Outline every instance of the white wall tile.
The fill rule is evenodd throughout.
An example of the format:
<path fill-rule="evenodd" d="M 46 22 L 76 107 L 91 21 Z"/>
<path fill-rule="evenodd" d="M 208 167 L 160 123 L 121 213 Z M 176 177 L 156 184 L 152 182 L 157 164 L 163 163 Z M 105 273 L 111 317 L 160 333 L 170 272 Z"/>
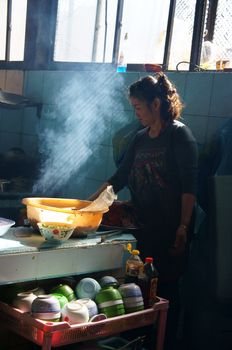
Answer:
<path fill-rule="evenodd" d="M 42 94 L 42 99 L 43 103 L 48 104 L 54 104 L 58 103 L 61 98 L 65 95 L 66 99 L 68 99 L 68 95 L 74 94 L 71 90 L 76 88 L 75 84 L 79 83 L 78 82 L 76 78 L 78 73 L 77 72 L 59 71 L 45 71 L 44 74 L 44 82 Z"/>
<path fill-rule="evenodd" d="M 23 116 L 23 109 L 7 109 L 3 108 L 1 112 L 2 117 L 1 118 L 1 125 L 0 127 L 1 131 L 9 132 L 20 133 L 22 132 Z"/>
<path fill-rule="evenodd" d="M 37 135 L 38 131 L 39 119 L 37 115 L 37 111 L 36 108 L 25 108 L 23 111 L 23 118 L 22 133 L 27 134 L 33 135 Z"/>
<path fill-rule="evenodd" d="M 111 149 L 107 146 L 96 145 L 94 146 L 93 144 L 92 152 L 93 150 L 91 157 L 86 158 L 86 162 L 82 167 L 82 171 L 84 171 L 89 178 L 92 178 L 101 181 L 105 181 L 106 177 L 106 166 L 109 155 L 109 150 Z"/>
<path fill-rule="evenodd" d="M 192 114 L 208 116 L 209 112 L 213 81 L 213 74 L 207 73 L 205 72 L 201 73 L 201 72 L 197 73 L 189 72 L 186 77 L 186 88 L 184 97 L 185 111 L 184 109 L 185 114 Z"/>
<path fill-rule="evenodd" d="M 198 143 L 203 144 L 205 143 L 207 130 L 208 117 L 203 116 L 191 115 L 184 115 L 182 120 L 184 124 L 186 124 L 190 128 Z"/>
<path fill-rule="evenodd" d="M 221 127 L 226 123 L 229 118 L 219 117 L 209 117 L 208 120 L 208 125 L 207 130 L 206 141 L 207 143 L 211 141 L 214 136 L 219 132 L 220 132 Z"/>
<path fill-rule="evenodd" d="M 218 72 L 216 72 L 214 78 L 214 83 L 212 89 L 212 96 L 209 114 L 211 115 L 209 116 L 228 117 L 232 117 L 232 74 L 223 72 L 222 73 Z"/>
<path fill-rule="evenodd" d="M 88 197 L 94 193 L 99 189 L 103 182 L 98 180 L 89 178 L 87 176 L 80 187 L 80 183 L 76 190 L 77 196 L 77 198 L 82 199 L 88 199 Z"/>
<path fill-rule="evenodd" d="M 186 72 L 167 72 L 167 75 L 170 80 L 174 83 L 178 92 L 182 99 L 183 101 L 185 97 L 186 82 L 186 78 L 188 73 Z"/>
<path fill-rule="evenodd" d="M 22 138 L 21 134 L 17 133 L 0 132 L 0 152 L 4 152 L 14 147 L 22 147 L 22 143 L 21 142 Z"/>
<path fill-rule="evenodd" d="M 107 179 L 113 175 L 117 168 L 116 169 L 116 165 L 113 157 L 113 150 L 111 146 L 109 150 L 108 159 L 106 165 L 106 179 Z"/>
<path fill-rule="evenodd" d="M 26 73 L 25 71 L 24 90 L 24 95 L 27 97 L 32 99 L 37 102 L 44 102 L 43 100 L 44 86 L 44 76 L 45 72 L 43 71 L 27 71 Z"/>
<path fill-rule="evenodd" d="M 22 148 L 23 148 L 28 155 L 33 156 L 38 156 L 38 137 L 35 135 L 22 134 L 21 141 Z"/>
<path fill-rule="evenodd" d="M 120 131 L 123 127 L 124 128 L 132 123 L 137 124 L 138 122 L 136 117 L 134 111 L 129 111 L 125 110 L 127 111 L 117 111 L 112 114 L 111 131 L 110 137 L 111 139 L 111 143 L 112 145 L 112 140 L 116 133 Z"/>

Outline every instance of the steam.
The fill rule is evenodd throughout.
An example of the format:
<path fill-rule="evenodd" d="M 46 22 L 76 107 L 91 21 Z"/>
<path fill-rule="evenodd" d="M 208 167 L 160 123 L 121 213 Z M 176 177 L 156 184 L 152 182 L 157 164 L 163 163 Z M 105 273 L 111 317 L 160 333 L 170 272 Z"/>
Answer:
<path fill-rule="evenodd" d="M 40 134 L 41 154 L 42 162 L 38 179 L 33 188 L 33 192 L 47 194 L 55 193 L 60 190 L 69 180 L 72 176 L 76 175 L 81 183 L 86 175 L 86 162 L 91 160 L 94 165 L 94 156 L 98 147 L 104 139 L 111 119 L 112 111 L 119 108 L 118 103 L 118 92 L 122 93 L 123 89 L 122 81 L 118 74 L 115 75 L 97 72 L 86 72 L 86 80 L 81 81 L 85 75 L 82 73 L 79 80 L 76 75 L 64 88 L 62 88 L 56 98 L 54 115 L 50 115 L 50 119 L 54 121 L 52 128 L 47 128 Z"/>

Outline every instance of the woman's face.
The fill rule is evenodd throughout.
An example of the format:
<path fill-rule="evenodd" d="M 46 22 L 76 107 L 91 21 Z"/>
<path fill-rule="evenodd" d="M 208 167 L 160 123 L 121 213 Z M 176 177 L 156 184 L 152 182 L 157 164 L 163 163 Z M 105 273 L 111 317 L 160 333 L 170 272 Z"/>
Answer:
<path fill-rule="evenodd" d="M 147 101 L 140 100 L 136 98 L 132 97 L 130 99 L 131 104 L 133 107 L 135 111 L 135 113 L 138 119 L 143 126 L 150 126 L 154 123 L 156 118 L 156 114 L 151 104 L 151 108 L 149 108 L 146 102 Z"/>

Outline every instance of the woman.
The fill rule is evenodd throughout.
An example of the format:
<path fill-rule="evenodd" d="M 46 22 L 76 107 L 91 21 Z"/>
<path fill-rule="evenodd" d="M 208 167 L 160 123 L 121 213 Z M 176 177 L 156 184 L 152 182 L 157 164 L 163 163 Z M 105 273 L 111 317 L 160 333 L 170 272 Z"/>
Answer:
<path fill-rule="evenodd" d="M 167 327 L 167 336 L 170 340 L 174 349 L 173 341 L 176 331 L 179 307 L 178 290 L 179 280 L 184 271 L 186 260 L 188 243 L 193 229 L 193 213 L 195 200 L 197 177 L 197 149 L 196 142 L 189 128 L 178 120 L 181 116 L 182 104 L 179 96 L 174 86 L 164 73 L 159 73 L 155 77 L 149 76 L 140 79 L 129 87 L 129 98 L 138 119 L 144 128 L 139 131 L 131 142 L 120 166 L 116 172 L 90 199 L 94 199 L 107 185 L 112 184 L 116 193 L 126 186 L 130 189 L 131 197 L 131 204 L 137 214 L 141 227 L 137 235 L 138 245 L 142 257 L 153 256 L 155 264 L 159 272 L 158 295 L 168 299 L 170 303 L 169 319 Z"/>

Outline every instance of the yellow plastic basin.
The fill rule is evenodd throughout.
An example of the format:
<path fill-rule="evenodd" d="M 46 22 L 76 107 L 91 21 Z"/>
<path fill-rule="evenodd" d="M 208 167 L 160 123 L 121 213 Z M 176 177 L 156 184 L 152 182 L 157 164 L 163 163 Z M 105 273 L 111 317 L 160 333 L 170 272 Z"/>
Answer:
<path fill-rule="evenodd" d="M 102 220 L 103 214 L 109 210 L 107 206 L 104 210 L 94 211 L 81 211 L 80 209 L 84 208 L 89 205 L 92 201 L 87 201 L 75 199 L 51 198 L 44 198 L 32 197 L 30 198 L 23 198 L 21 202 L 27 206 L 27 217 L 31 224 L 34 228 L 38 228 L 37 225 L 38 222 L 51 222 L 70 223 L 74 224 L 76 231 L 82 234 L 87 234 L 96 231 L 100 224 Z"/>

